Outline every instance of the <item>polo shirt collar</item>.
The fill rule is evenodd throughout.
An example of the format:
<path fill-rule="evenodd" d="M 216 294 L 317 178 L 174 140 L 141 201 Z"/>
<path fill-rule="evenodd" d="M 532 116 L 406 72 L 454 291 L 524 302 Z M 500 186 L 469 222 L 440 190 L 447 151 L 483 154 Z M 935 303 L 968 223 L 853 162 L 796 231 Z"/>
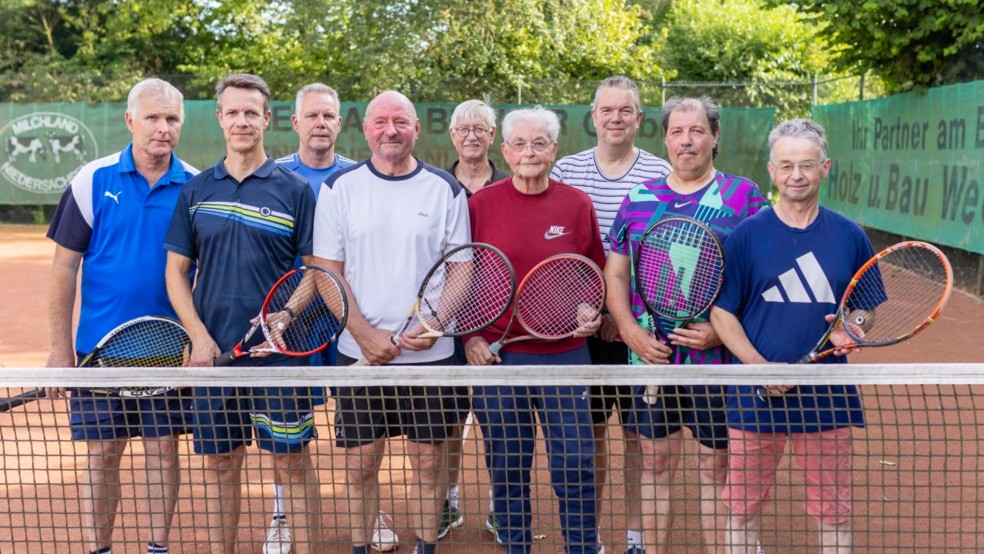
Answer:
<path fill-rule="evenodd" d="M 253 176 L 266 179 L 271 176 L 274 172 L 276 168 L 276 162 L 273 158 L 268 156 L 264 163 L 250 175 Z M 225 168 L 224 163 L 226 156 L 223 156 L 216 165 L 214 169 L 214 175 L 216 179 L 232 178 Z"/>
<path fill-rule="evenodd" d="M 165 175 L 157 184 L 183 184 L 187 182 L 188 178 L 184 165 L 173 152 L 170 155 L 169 170 Z M 133 155 L 133 144 L 131 141 L 121 153 L 118 168 L 119 173 L 124 173 L 137 172 Z"/>

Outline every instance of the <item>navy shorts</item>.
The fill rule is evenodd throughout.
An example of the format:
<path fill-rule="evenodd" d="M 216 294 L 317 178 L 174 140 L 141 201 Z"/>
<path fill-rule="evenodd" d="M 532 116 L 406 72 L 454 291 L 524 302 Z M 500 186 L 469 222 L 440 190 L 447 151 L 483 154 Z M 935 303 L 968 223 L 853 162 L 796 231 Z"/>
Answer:
<path fill-rule="evenodd" d="M 148 438 L 185 434 L 190 431 L 191 413 L 191 398 L 187 391 L 174 390 L 159 396 L 141 399 L 125 398 L 92 392 L 86 388 L 72 391 L 69 401 L 71 438 L 75 440 L 111 440 L 119 438 L 140 436 Z M 86 354 L 76 351 L 77 360 L 83 360 Z"/>
<path fill-rule="evenodd" d="M 445 441 L 460 420 L 460 397 L 468 398 L 468 387 L 430 386 L 374 386 L 370 387 L 335 387 L 336 406 L 335 415 L 336 443 L 339 448 L 350 448 L 370 444 L 384 438 L 404 435 L 413 442 L 435 444 Z M 350 365 L 357 360 L 339 353 L 339 365 Z M 414 365 L 450 365 L 451 357 L 438 361 Z"/>
<path fill-rule="evenodd" d="M 86 389 L 73 391 L 69 400 L 71 436 L 73 440 L 111 440 L 119 438 L 140 436 L 150 438 L 189 433 L 191 417 L 191 396 L 182 391 L 170 391 L 164 395 L 147 398 L 124 398 L 103 394 L 94 393 Z"/>
<path fill-rule="evenodd" d="M 702 445 L 714 449 L 725 449 L 728 444 L 727 416 L 725 406 L 725 386 L 660 386 L 660 394 L 653 405 L 647 404 L 643 399 L 646 386 L 637 386 L 632 399 L 632 406 L 626 411 L 627 418 L 623 424 L 626 429 L 649 439 L 659 439 L 664 438 L 684 428 L 690 429 L 693 435 Z"/>
<path fill-rule="evenodd" d="M 593 424 L 598 425 L 607 422 L 613 410 L 617 408 L 620 422 L 626 422 L 626 411 L 631 407 L 632 387 L 628 386 L 614 386 L 605 385 L 591 387 L 591 412 Z M 595 337 L 590 337 L 586 340 L 592 365 L 628 365 L 628 348 L 623 342 L 608 342 Z"/>

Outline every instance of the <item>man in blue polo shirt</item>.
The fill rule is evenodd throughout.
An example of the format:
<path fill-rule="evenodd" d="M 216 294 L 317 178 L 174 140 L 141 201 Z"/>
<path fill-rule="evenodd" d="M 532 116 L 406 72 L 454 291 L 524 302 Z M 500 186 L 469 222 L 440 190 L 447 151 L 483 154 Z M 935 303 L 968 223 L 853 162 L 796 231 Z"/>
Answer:
<path fill-rule="evenodd" d="M 298 151 L 276 160 L 277 164 L 293 171 L 305 179 L 311 187 L 316 199 L 327 176 L 356 163 L 350 159 L 335 153 L 335 142 L 341 128 L 340 102 L 337 92 L 332 88 L 321 83 L 311 83 L 301 88 L 296 95 L 295 112 L 292 116 L 292 125 L 300 140 Z M 282 485 L 278 482 L 273 486 L 274 506 L 271 522 L 263 549 L 263 554 L 290 554 L 292 539 L 285 511 Z M 333 342 L 325 351 L 312 355 L 309 359 L 311 365 L 336 366 L 337 345 Z M 312 390 L 315 405 L 323 404 L 325 400 L 324 389 L 319 387 Z"/>
<path fill-rule="evenodd" d="M 217 84 L 217 117 L 226 141 L 226 156 L 216 165 L 189 182 L 180 195 L 164 245 L 169 250 L 166 272 L 168 294 L 192 341 L 191 366 L 211 366 L 214 358 L 235 345 L 261 305 L 267 290 L 294 265 L 298 254 L 306 264 L 311 262 L 314 195 L 308 183 L 294 173 L 277 165 L 265 152 L 263 137 L 271 116 L 269 87 L 260 77 L 234 73 Z M 320 487 L 308 446 L 315 436 L 310 389 L 290 387 L 263 388 L 200 387 L 195 389 L 194 451 L 205 456 L 206 510 L 210 545 L 213 552 L 230 552 L 235 548 L 241 505 L 241 471 L 246 448 L 255 434 L 260 448 L 273 454 L 273 466 L 285 490 L 287 512 L 301 525 L 295 526 L 296 552 L 320 551 L 322 546 Z M 236 365 L 299 366 L 307 360 L 280 356 L 239 358 Z M 194 288 L 182 277 L 197 260 L 199 269 Z"/>
<path fill-rule="evenodd" d="M 159 79 L 148 79 L 136 84 L 129 93 L 125 120 L 133 141 L 122 151 L 87 164 L 76 175 L 60 201 L 47 234 L 56 244 L 48 291 L 51 350 L 46 367 L 73 367 L 108 331 L 133 318 L 149 315 L 175 316 L 165 289 L 164 272 L 166 257 L 161 245 L 182 185 L 198 172 L 174 155 L 184 120 L 183 96 L 175 87 Z M 168 536 L 180 483 L 177 437 L 186 431 L 183 401 L 176 393 L 150 399 L 124 399 L 98 396 L 84 390 L 73 393 L 70 403 L 72 440 L 85 441 L 87 458 L 80 492 L 88 552 L 110 554 L 114 520 L 121 495 L 119 464 L 130 437 L 142 436 L 146 457 L 150 527 L 148 553 L 167 553 Z M 72 321 L 80 266 L 84 267 L 81 273 L 81 308 L 74 346 L 72 339 Z M 51 399 L 65 396 L 65 388 L 47 388 L 46 393 Z M 181 278 L 188 280 L 188 271 Z"/>

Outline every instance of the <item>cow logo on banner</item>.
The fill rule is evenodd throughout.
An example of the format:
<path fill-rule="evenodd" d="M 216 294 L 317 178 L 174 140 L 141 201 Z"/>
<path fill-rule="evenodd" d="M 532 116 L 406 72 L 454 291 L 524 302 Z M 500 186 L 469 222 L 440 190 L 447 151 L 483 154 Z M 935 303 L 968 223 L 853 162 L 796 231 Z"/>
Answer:
<path fill-rule="evenodd" d="M 94 135 L 82 122 L 71 116 L 54 112 L 35 112 L 13 119 L 0 130 L 0 139 L 4 155 L 0 164 L 0 176 L 17 187 L 33 193 L 59 193 L 67 188 L 71 180 L 83 165 L 97 157 L 98 151 Z"/>

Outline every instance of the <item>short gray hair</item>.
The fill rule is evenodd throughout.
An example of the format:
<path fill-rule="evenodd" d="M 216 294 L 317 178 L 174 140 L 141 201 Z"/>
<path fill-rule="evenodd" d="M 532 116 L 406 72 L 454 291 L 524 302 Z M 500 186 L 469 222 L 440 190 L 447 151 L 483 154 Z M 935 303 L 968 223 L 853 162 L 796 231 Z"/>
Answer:
<path fill-rule="evenodd" d="M 556 113 L 537 104 L 534 108 L 513 110 L 504 117 L 502 123 L 502 133 L 503 139 L 506 143 L 511 139 L 512 127 L 516 122 L 527 122 L 537 124 L 546 128 L 548 136 L 554 144 L 558 141 L 561 124 Z"/>
<path fill-rule="evenodd" d="M 148 78 L 136 84 L 130 91 L 128 95 L 126 112 L 132 117 L 136 117 L 139 109 L 140 100 L 147 96 L 159 96 L 167 100 L 177 102 L 179 106 L 179 116 L 184 121 L 183 94 L 175 87 L 169 83 L 159 78 Z"/>
<path fill-rule="evenodd" d="M 768 144 L 770 152 L 778 141 L 783 138 L 802 138 L 812 141 L 818 145 L 821 150 L 822 160 L 827 160 L 827 141 L 824 128 L 821 125 L 810 119 L 797 118 L 783 122 L 776 126 L 768 135 Z"/>
<path fill-rule="evenodd" d="M 705 114 L 712 134 L 719 134 L 720 128 L 720 113 L 718 107 L 709 96 L 703 95 L 697 98 L 689 97 L 671 97 L 662 107 L 662 125 L 664 137 L 668 130 L 670 117 L 672 113 L 677 111 L 684 112 L 690 112 L 702 110 Z M 718 154 L 718 145 L 715 145 L 712 155 L 715 159 Z"/>
<path fill-rule="evenodd" d="M 481 100 L 472 99 L 460 103 L 453 111 L 450 122 L 450 128 L 455 128 L 459 120 L 466 119 L 480 119 L 490 128 L 496 128 L 496 111 Z"/>
<path fill-rule="evenodd" d="M 600 94 L 603 88 L 616 88 L 630 91 L 633 96 L 636 110 L 642 112 L 641 94 L 637 84 L 631 79 L 623 75 L 616 75 L 604 79 L 599 85 L 596 90 L 592 104 L 592 110 L 597 109 Z"/>
<path fill-rule="evenodd" d="M 223 79 L 217 84 L 216 89 L 217 106 L 221 111 L 221 98 L 224 91 L 228 88 L 238 88 L 256 90 L 260 92 L 264 100 L 263 107 L 264 113 L 270 112 L 270 107 L 271 93 L 268 85 L 262 78 L 256 75 L 243 73 L 241 74 L 230 74 Z"/>
<path fill-rule="evenodd" d="M 340 111 L 340 101 L 339 96 L 336 90 L 324 84 L 316 82 L 303 86 L 297 93 L 295 103 L 295 115 L 301 116 L 301 105 L 303 97 L 310 93 L 324 94 L 330 97 L 334 102 L 337 111 Z"/>

